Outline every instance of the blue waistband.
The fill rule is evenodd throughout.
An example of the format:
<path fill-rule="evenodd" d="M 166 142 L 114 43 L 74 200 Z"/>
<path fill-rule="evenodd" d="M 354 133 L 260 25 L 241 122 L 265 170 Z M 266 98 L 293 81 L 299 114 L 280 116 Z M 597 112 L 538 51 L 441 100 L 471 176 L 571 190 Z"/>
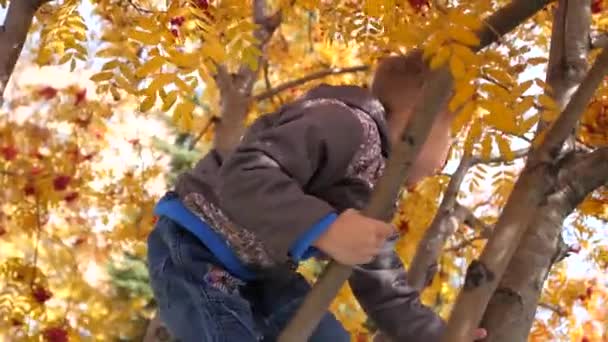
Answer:
<path fill-rule="evenodd" d="M 255 278 L 254 273 L 243 265 L 236 255 L 228 245 L 223 237 L 217 233 L 206 223 L 184 206 L 178 197 L 173 194 L 169 193 L 162 198 L 157 204 L 154 210 L 155 215 L 168 217 L 193 234 L 212 252 L 228 271 L 238 278 L 244 280 L 251 280 Z"/>

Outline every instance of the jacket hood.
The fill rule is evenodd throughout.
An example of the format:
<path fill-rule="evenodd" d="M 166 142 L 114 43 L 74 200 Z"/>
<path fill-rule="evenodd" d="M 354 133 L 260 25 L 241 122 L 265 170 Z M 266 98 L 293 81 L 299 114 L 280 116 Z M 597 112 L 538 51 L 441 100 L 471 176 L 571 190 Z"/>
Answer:
<path fill-rule="evenodd" d="M 370 92 L 366 89 L 359 86 L 347 85 L 336 85 L 322 84 L 306 92 L 304 96 L 305 100 L 321 98 L 327 98 L 336 99 L 350 106 L 361 110 L 370 116 L 374 120 L 378 127 L 381 137 L 383 154 L 387 157 L 390 151 L 390 145 L 387 122 L 386 121 L 386 110 L 379 100 Z"/>

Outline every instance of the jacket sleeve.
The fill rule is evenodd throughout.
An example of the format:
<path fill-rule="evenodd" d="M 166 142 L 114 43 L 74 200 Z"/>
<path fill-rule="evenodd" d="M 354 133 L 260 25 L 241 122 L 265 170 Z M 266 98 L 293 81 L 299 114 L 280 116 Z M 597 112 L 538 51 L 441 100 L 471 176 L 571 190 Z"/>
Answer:
<path fill-rule="evenodd" d="M 311 182 L 329 184 L 341 179 L 360 144 L 362 130 L 359 122 L 349 109 L 336 104 L 329 103 L 316 105 L 305 109 L 288 109 L 265 127 L 248 134 L 236 149 L 224 162 L 219 172 L 217 195 L 222 209 L 232 221 L 256 235 L 262 242 L 267 250 L 280 262 L 291 259 L 297 262 L 315 253 L 311 245 L 331 224 L 337 218 L 337 212 L 333 206 L 304 190 Z"/>
<path fill-rule="evenodd" d="M 381 251 L 372 262 L 355 267 L 349 282 L 355 296 L 364 310 L 381 331 L 396 341 L 419 341 L 432 342 L 439 341 L 445 328 L 445 324 L 441 318 L 429 308 L 421 304 L 418 291 L 408 285 L 404 266 L 394 250 L 398 235 L 396 234 L 388 240 Z"/>

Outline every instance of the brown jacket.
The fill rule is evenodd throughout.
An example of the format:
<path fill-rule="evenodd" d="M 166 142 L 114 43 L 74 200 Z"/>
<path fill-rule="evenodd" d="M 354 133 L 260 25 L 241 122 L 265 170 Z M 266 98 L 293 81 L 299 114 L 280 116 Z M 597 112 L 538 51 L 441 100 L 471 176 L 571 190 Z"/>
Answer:
<path fill-rule="evenodd" d="M 359 87 L 322 85 L 313 89 L 305 96 L 273 113 L 265 115 L 253 123 L 234 152 L 224 160 L 213 150 L 198 163 L 193 170 L 180 176 L 175 189 L 186 206 L 222 236 L 246 266 L 259 271 L 275 269 L 292 262 L 289 248 L 322 218 L 349 208 L 361 209 L 367 204 L 375 183 L 381 175 L 390 151 L 384 109 L 380 102 L 364 89 Z M 381 330 L 399 341 L 438 341 L 445 324 L 429 309 L 421 305 L 417 291 L 407 285 L 406 272 L 400 259 L 394 251 L 395 236 L 372 263 L 356 267 L 349 282 L 359 303 Z"/>

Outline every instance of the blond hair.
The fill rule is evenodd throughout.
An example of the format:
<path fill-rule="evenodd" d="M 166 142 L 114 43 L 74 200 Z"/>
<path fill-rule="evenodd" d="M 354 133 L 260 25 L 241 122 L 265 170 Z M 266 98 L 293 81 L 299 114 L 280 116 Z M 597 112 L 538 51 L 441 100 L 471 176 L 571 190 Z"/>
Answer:
<path fill-rule="evenodd" d="M 375 71 L 370 90 L 377 97 L 387 110 L 387 119 L 390 119 L 391 114 L 413 106 L 417 97 L 423 86 L 425 80 L 428 76 L 430 70 L 423 59 L 423 55 L 421 50 L 414 50 L 405 55 L 392 56 L 381 59 Z"/>

